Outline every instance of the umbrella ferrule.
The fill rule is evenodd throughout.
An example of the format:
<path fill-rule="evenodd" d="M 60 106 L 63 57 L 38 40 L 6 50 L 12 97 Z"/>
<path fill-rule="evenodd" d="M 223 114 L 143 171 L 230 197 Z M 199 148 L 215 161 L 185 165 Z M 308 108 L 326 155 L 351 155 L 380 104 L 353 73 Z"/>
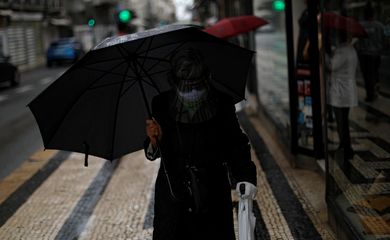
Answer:
<path fill-rule="evenodd" d="M 87 142 L 83 142 L 83 144 L 85 148 L 85 153 L 84 166 L 87 167 L 88 167 L 88 162 L 89 148 L 89 144 Z"/>

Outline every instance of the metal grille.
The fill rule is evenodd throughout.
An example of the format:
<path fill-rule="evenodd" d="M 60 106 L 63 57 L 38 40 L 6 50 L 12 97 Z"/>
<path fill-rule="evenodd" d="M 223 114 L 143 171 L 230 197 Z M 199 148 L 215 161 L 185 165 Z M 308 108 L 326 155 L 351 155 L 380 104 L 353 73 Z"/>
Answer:
<path fill-rule="evenodd" d="M 31 28 L 26 29 L 26 41 L 27 47 L 26 51 L 27 55 L 27 60 L 29 65 L 35 65 L 37 61 L 36 54 L 37 56 L 36 45 L 36 40 L 34 28 L 30 27 Z"/>
<path fill-rule="evenodd" d="M 21 65 L 26 64 L 28 63 L 27 59 L 26 48 L 26 41 L 23 29 L 23 27 L 11 27 L 7 29 L 9 52 L 9 53 L 11 57 L 11 62 L 16 65 Z"/>

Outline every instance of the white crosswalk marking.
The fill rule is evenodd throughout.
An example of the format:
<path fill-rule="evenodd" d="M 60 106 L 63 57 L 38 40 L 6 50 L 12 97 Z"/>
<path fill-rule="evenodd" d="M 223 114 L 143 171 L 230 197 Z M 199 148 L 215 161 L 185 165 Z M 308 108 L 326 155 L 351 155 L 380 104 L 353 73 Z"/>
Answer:
<path fill-rule="evenodd" d="M 52 80 L 52 78 L 50 77 L 46 77 L 42 79 L 38 82 L 42 85 L 45 85 L 51 82 Z"/>
<path fill-rule="evenodd" d="M 26 85 L 24 86 L 19 88 L 15 90 L 15 93 L 19 93 L 17 94 L 23 93 L 25 92 L 33 89 L 33 86 L 31 85 Z"/>
<path fill-rule="evenodd" d="M 64 72 L 61 72 L 58 74 L 57 75 L 55 79 L 56 79 L 63 75 L 66 71 L 62 71 Z"/>
<path fill-rule="evenodd" d="M 4 101 L 4 100 L 8 99 L 8 95 L 0 95 L 0 102 Z"/>

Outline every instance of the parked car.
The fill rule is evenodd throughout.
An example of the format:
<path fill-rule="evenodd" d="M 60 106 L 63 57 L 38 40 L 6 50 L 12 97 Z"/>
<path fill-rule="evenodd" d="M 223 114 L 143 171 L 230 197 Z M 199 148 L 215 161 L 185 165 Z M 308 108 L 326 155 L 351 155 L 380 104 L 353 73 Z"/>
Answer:
<path fill-rule="evenodd" d="M 4 56 L 1 52 L 0 54 L 0 82 L 9 82 L 11 86 L 16 86 L 20 84 L 20 72 L 17 66 L 16 66 L 10 62 L 10 57 L 8 56 Z"/>
<path fill-rule="evenodd" d="M 46 54 L 47 62 L 47 66 L 50 67 L 55 63 L 62 64 L 60 63 L 69 62 L 74 63 L 84 55 L 84 51 L 81 42 L 80 42 L 73 38 L 62 38 L 51 43 L 47 51 L 47 56 Z"/>

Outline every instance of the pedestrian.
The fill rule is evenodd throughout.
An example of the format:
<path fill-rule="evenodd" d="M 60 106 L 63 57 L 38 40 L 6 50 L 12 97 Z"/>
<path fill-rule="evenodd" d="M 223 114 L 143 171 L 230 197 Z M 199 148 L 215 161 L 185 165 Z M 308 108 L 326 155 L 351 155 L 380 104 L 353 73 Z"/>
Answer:
<path fill-rule="evenodd" d="M 309 60 L 308 51 L 309 40 L 308 27 L 308 15 L 307 0 L 304 0 L 305 7 L 300 16 L 298 22 L 299 27 L 299 31 L 297 45 L 297 58 L 296 60 L 299 65 L 304 64 L 302 65 L 306 64 Z"/>
<path fill-rule="evenodd" d="M 256 186 L 256 168 L 251 159 L 249 140 L 240 128 L 235 111 L 234 103 L 229 96 L 215 89 L 208 80 L 212 77 L 200 53 L 195 49 L 191 48 L 175 54 L 171 61 L 172 67 L 170 78 L 173 88 L 154 97 L 152 103 L 153 118 L 146 121 L 146 132 L 148 137 L 145 141 L 144 146 L 146 156 L 150 161 L 162 156 L 161 163 L 155 186 L 154 225 L 153 240 L 180 240 L 219 239 L 230 240 L 235 239 L 232 208 L 231 189 L 235 189 L 233 178 L 237 184 L 244 183 L 248 186 Z"/>
<path fill-rule="evenodd" d="M 361 24 L 367 33 L 368 36 L 365 38 L 360 38 L 355 45 L 358 52 L 360 67 L 363 77 L 365 85 L 366 92 L 366 96 L 365 101 L 370 102 L 374 101 L 377 97 L 377 90 L 379 87 L 380 79 L 379 74 L 379 70 L 381 62 L 381 52 L 382 52 L 385 39 L 384 32 L 384 28 L 383 24 L 375 19 L 374 9 L 371 5 L 371 2 L 368 2 L 364 10 L 364 19 Z"/>
<path fill-rule="evenodd" d="M 330 76 L 327 82 L 327 103 L 331 106 L 335 116 L 337 126 L 337 130 L 339 138 L 339 143 L 338 150 L 343 151 L 344 163 L 344 167 L 347 168 L 347 160 L 353 158 L 354 152 L 351 144 L 351 140 L 349 126 L 349 113 L 351 108 L 357 106 L 358 102 L 357 97 L 357 93 L 356 72 L 358 63 L 358 59 L 356 51 L 352 45 L 352 38 L 344 31 L 340 31 L 338 32 L 332 32 L 333 34 L 331 38 L 332 44 L 334 49 L 330 55 L 327 55 L 326 60 L 327 69 Z"/>

